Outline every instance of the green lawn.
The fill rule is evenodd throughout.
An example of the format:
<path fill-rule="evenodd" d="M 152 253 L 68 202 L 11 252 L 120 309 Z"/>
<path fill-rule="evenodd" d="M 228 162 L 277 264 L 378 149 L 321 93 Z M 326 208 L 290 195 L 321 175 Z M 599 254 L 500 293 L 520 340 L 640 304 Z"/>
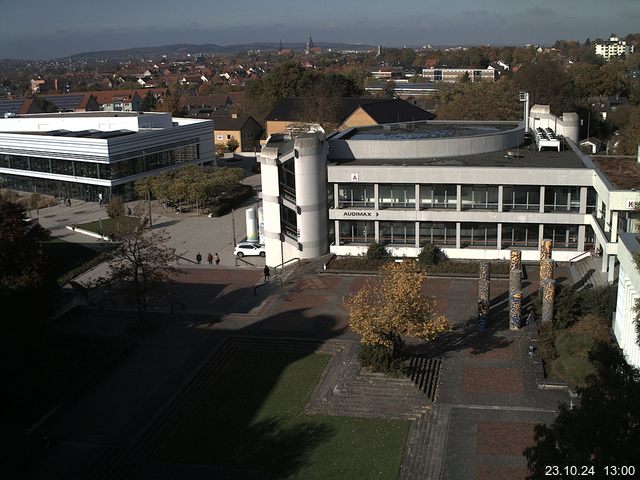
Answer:
<path fill-rule="evenodd" d="M 132 232 L 139 223 L 140 219 L 136 217 L 120 216 L 121 217 L 109 218 L 77 225 L 75 227 L 83 229 L 96 233 L 109 235 L 110 232 L 125 233 Z"/>
<path fill-rule="evenodd" d="M 53 237 L 42 245 L 44 250 L 49 259 L 50 268 L 53 276 L 57 279 L 58 283 L 64 283 L 82 273 L 93 267 L 104 260 L 104 256 L 97 251 L 79 244 L 66 241 L 58 238 Z"/>
<path fill-rule="evenodd" d="M 407 421 L 307 415 L 301 412 L 329 359 L 327 355 L 274 351 L 251 351 L 248 346 L 238 352 L 185 418 L 175 427 L 156 454 L 156 461 L 161 462 L 205 464 L 226 468 L 258 471 L 268 474 L 270 478 L 321 479 L 397 479 L 409 425 Z"/>

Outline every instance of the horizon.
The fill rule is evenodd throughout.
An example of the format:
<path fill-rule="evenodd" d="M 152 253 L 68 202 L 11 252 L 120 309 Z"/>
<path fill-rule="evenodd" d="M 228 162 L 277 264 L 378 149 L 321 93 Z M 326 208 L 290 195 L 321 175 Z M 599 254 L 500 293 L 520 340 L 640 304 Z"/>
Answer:
<path fill-rule="evenodd" d="M 176 5 L 168 0 L 131 4 L 122 0 L 112 0 L 107 8 L 93 0 L 36 0 L 26 5 L 20 0 L 0 0 L 0 58 L 20 60 L 53 60 L 84 53 L 186 44 L 200 45 L 211 44 L 226 46 L 260 43 L 304 43 L 310 33 L 316 43 L 341 43 L 394 47 L 431 45 L 450 46 L 492 45 L 496 46 L 549 45 L 558 40 L 578 40 L 583 43 L 587 38 L 608 38 L 611 32 L 623 36 L 636 30 L 640 16 L 635 0 L 609 0 L 606 10 L 598 0 L 538 0 L 534 6 L 516 4 L 507 0 L 485 0 L 480 7 L 472 0 L 455 0 L 443 7 L 433 0 L 404 0 L 390 12 L 388 3 L 374 0 L 363 7 L 354 0 L 328 0 L 321 5 L 299 5 L 292 0 L 274 0 L 267 8 L 256 0 L 237 0 L 235 9 L 220 16 L 215 13 L 215 7 L 203 0 L 189 0 L 183 3 L 180 11 L 173 11 Z M 24 18 L 29 17 L 30 30 L 24 30 Z M 285 20 L 282 11 L 290 14 Z"/>

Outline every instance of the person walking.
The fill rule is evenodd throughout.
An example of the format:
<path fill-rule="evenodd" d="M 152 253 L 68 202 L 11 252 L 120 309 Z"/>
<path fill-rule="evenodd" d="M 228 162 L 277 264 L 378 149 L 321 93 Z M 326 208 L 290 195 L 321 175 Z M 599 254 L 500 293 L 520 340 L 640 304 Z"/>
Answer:
<path fill-rule="evenodd" d="M 208 253 L 207 259 L 208 263 L 208 264 L 212 265 L 213 261 L 213 257 L 211 253 Z"/>
<path fill-rule="evenodd" d="M 215 253 L 214 258 L 215 264 L 218 265 L 220 264 L 220 258 L 218 254 L 219 253 Z"/>
<path fill-rule="evenodd" d="M 196 256 L 196 260 L 198 264 L 201 264 L 202 258 L 202 256 L 200 252 L 198 252 Z"/>
<path fill-rule="evenodd" d="M 263 271 L 264 273 L 264 280 L 265 282 L 269 282 L 270 280 L 270 270 L 268 266 L 266 264 Z"/>

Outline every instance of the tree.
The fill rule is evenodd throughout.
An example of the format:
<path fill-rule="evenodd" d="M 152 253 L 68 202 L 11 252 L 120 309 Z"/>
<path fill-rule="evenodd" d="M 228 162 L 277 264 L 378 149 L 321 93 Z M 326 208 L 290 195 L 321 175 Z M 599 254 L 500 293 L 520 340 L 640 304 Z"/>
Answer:
<path fill-rule="evenodd" d="M 171 112 L 172 116 L 177 117 L 185 116 L 186 112 L 186 107 L 182 105 L 181 100 L 183 95 L 182 90 L 180 85 L 175 85 L 169 89 L 163 98 L 162 103 L 158 109 L 158 110 L 166 112 Z"/>
<path fill-rule="evenodd" d="M 153 232 L 146 230 L 146 222 L 141 222 L 131 234 L 113 235 L 112 240 L 114 247 L 109 254 L 110 261 L 107 279 L 101 282 L 110 286 L 115 292 L 131 299 L 136 306 L 139 326 L 144 325 L 148 306 L 153 292 L 172 281 L 180 271 L 172 265 L 178 258 L 174 249 L 165 245 L 169 238 L 166 232 L 162 231 Z"/>
<path fill-rule="evenodd" d="M 459 78 L 458 82 L 461 83 L 467 83 L 471 82 L 471 79 L 468 71 L 467 71 Z"/>
<path fill-rule="evenodd" d="M 372 260 L 380 260 L 388 257 L 388 253 L 385 247 L 382 243 L 372 242 L 368 247 L 366 255 L 367 259 Z"/>
<path fill-rule="evenodd" d="M 228 151 L 227 147 L 228 146 L 223 143 L 216 143 L 215 146 L 216 153 L 216 157 L 221 157 Z"/>
<path fill-rule="evenodd" d="M 358 291 L 344 300 L 348 310 L 350 328 L 361 336 L 360 342 L 364 345 L 376 345 L 388 350 L 394 358 L 400 354 L 403 344 L 402 336 L 406 335 L 428 340 L 435 338 L 439 333 L 449 330 L 450 322 L 435 310 L 435 299 L 422 295 L 422 286 L 427 276 L 426 272 L 417 270 L 416 261 L 406 261 L 399 263 L 394 262 L 384 265 L 379 276 L 369 281 Z"/>
<path fill-rule="evenodd" d="M 383 94 L 384 98 L 386 98 L 390 99 L 395 98 L 395 94 L 396 82 L 392 81 L 387 81 L 384 86 L 383 89 Z"/>
<path fill-rule="evenodd" d="M 441 250 L 437 245 L 431 244 L 427 244 L 422 247 L 421 251 L 418 256 L 417 261 L 420 266 L 427 266 L 434 265 L 440 262 L 441 258 L 443 254 Z"/>
<path fill-rule="evenodd" d="M 125 207 L 121 197 L 117 196 L 113 196 L 106 206 L 106 212 L 110 218 L 114 218 L 124 216 L 125 212 Z"/>
<path fill-rule="evenodd" d="M 151 91 L 147 91 L 146 95 L 142 99 L 139 109 L 142 112 L 148 112 L 156 110 L 158 103 L 158 99 Z"/>
<path fill-rule="evenodd" d="M 547 465 L 568 465 L 593 466 L 597 475 L 603 475 L 605 466 L 637 465 L 637 460 L 640 456 L 640 411 L 637 407 L 640 401 L 640 372 L 627 364 L 618 348 L 601 345 L 591 356 L 598 369 L 598 375 L 589 377 L 587 386 L 577 390 L 580 397 L 580 403 L 572 408 L 563 403 L 560 407 L 558 415 L 550 426 L 536 425 L 533 445 L 527 448 L 524 452 L 531 474 L 526 478 L 533 480 L 548 478 L 545 474 Z"/>
<path fill-rule="evenodd" d="M 227 147 L 230 152 L 234 152 L 239 146 L 240 145 L 238 141 L 238 140 L 233 137 L 229 139 L 226 144 Z"/>

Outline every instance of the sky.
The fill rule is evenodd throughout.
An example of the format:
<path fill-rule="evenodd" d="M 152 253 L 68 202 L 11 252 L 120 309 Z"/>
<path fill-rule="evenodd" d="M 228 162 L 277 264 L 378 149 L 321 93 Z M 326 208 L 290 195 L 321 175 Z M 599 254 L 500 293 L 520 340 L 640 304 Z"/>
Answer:
<path fill-rule="evenodd" d="M 640 0 L 307 0 L 54 0 L 0 0 L 0 58 L 29 59 L 50 59 L 83 52 L 185 43 L 229 45 L 254 42 L 304 42 L 310 33 L 315 42 L 338 42 L 393 46 L 492 44 L 496 45 L 551 44 L 556 40 L 607 38 L 611 32 L 623 36 L 640 30 Z"/>

